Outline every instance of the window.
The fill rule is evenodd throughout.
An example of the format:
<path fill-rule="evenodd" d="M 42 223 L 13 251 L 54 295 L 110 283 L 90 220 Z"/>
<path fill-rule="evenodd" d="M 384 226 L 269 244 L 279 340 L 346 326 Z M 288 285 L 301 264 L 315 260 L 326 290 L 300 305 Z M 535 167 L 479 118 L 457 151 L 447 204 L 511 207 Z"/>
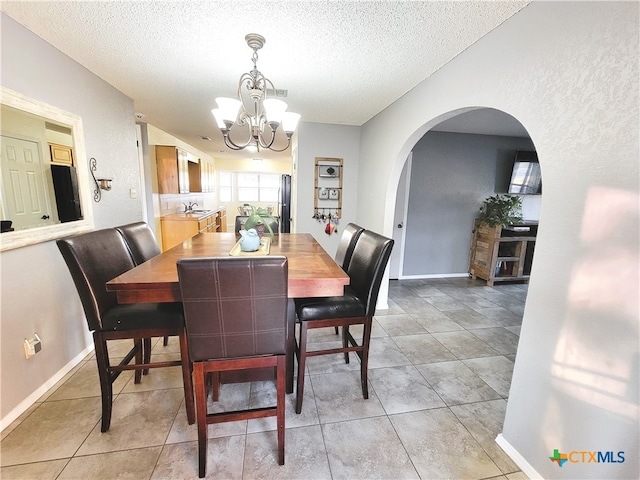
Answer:
<path fill-rule="evenodd" d="M 219 198 L 220 202 L 233 202 L 233 172 L 220 171 L 219 176 Z"/>
<path fill-rule="evenodd" d="M 248 203 L 255 202 L 278 202 L 278 195 L 280 178 L 280 174 L 259 173 L 239 172 L 221 171 L 219 174 L 219 188 L 220 202 L 231 202 L 235 201 Z"/>

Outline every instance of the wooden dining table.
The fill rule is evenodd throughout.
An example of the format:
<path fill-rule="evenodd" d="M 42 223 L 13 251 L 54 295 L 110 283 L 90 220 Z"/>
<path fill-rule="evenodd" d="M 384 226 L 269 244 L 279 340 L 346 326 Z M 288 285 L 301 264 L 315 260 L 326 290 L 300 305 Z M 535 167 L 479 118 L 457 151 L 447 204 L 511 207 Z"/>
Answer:
<path fill-rule="evenodd" d="M 107 291 L 115 292 L 119 304 L 166 302 L 181 302 L 181 297 L 176 263 L 179 258 L 198 257 L 228 257 L 240 238 L 234 233 L 201 233 L 193 237 L 107 282 L 106 287 Z M 276 235 L 270 245 L 269 255 L 284 255 L 288 260 L 288 298 L 322 297 L 343 295 L 345 285 L 349 285 L 349 277 L 333 259 L 310 234 L 299 233 Z M 295 335 L 295 314 L 290 308 L 287 332 L 287 393 L 293 392 L 293 363 Z"/>

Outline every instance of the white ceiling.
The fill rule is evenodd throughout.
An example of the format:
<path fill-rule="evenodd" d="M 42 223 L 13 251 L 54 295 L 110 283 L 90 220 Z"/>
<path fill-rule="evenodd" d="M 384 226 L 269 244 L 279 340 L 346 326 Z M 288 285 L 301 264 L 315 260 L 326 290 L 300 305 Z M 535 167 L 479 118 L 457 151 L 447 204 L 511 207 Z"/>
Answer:
<path fill-rule="evenodd" d="M 237 1 L 55 1 L 39 2 L 3 0 L 0 5 L 2 11 L 133 99 L 136 111 L 144 114 L 145 121 L 216 157 L 238 156 L 222 152 L 222 137 L 210 112 L 217 96 L 235 96 L 240 75 L 252 67 L 250 50 L 243 39 L 246 33 L 258 33 L 266 37 L 266 45 L 259 52 L 258 68 L 280 89 L 287 89 L 289 110 L 302 114 L 302 121 L 351 125 L 362 125 L 475 42 L 528 4 L 531 0 L 498 2 L 490 1 Z M 450 128 L 479 133 L 490 124 L 494 135 L 499 124 L 513 130 L 513 123 L 503 115 L 493 119 L 492 111 L 478 114 L 482 121 L 467 120 L 462 126 L 449 119 Z M 212 137 L 212 142 L 200 140 L 201 135 Z M 251 158 L 255 155 L 242 152 L 239 156 Z M 264 151 L 263 158 L 274 158 Z"/>

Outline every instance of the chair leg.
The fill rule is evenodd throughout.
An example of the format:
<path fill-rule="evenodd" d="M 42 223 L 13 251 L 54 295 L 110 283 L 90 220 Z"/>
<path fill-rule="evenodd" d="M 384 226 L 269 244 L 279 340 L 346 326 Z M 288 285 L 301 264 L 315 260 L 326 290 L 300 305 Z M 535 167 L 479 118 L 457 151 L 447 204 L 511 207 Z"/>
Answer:
<path fill-rule="evenodd" d="M 144 363 L 150 363 L 151 355 L 151 338 L 146 338 L 144 339 L 143 340 L 143 357 Z M 142 374 L 144 375 L 148 375 L 149 371 L 149 369 L 147 368 L 142 370 Z"/>
<path fill-rule="evenodd" d="M 211 377 L 212 397 L 212 401 L 217 402 L 219 401 L 220 379 L 220 373 L 218 372 L 212 372 L 210 373 Z"/>
<path fill-rule="evenodd" d="M 335 334 L 338 335 L 339 333 L 339 327 L 338 326 L 334 327 L 335 329 Z"/>
<path fill-rule="evenodd" d="M 278 457 L 279 465 L 284 465 L 285 459 L 285 399 L 286 383 L 285 379 L 286 375 L 286 356 L 278 356 L 277 373 L 277 422 L 278 450 Z"/>
<path fill-rule="evenodd" d="M 134 339 L 133 342 L 136 349 L 135 358 L 135 364 L 147 363 L 144 355 L 144 351 L 143 344 L 141 339 Z M 141 383 L 142 370 L 136 369 L 134 373 L 134 383 L 137 384 Z"/>
<path fill-rule="evenodd" d="M 203 364 L 199 362 L 195 362 L 193 372 L 195 388 L 195 401 L 198 437 L 198 452 L 199 478 L 204 478 L 206 475 L 207 449 L 207 405 L 205 379 Z"/>
<path fill-rule="evenodd" d="M 101 390 L 102 411 L 101 426 L 101 432 L 105 432 L 109 430 L 112 410 L 112 384 L 111 375 L 109 369 L 109 360 L 107 347 L 106 343 L 98 332 L 94 332 L 94 338 L 95 354 L 96 358 Z"/>
<path fill-rule="evenodd" d="M 361 379 L 363 396 L 364 400 L 369 398 L 368 385 L 368 363 L 370 342 L 372 325 L 372 317 L 367 317 L 367 318 L 363 326 L 363 334 L 362 343 L 363 349 L 361 359 Z"/>
<path fill-rule="evenodd" d="M 347 325 L 343 325 L 342 344 L 343 348 L 347 348 L 349 341 L 348 343 L 349 326 Z M 350 361 L 349 352 L 344 352 L 345 363 L 349 365 Z"/>
<path fill-rule="evenodd" d="M 299 342 L 296 346 L 296 352 L 298 363 L 297 389 L 296 400 L 296 413 L 300 415 L 302 406 L 304 389 L 304 381 L 305 371 L 307 340 L 307 322 L 300 322 L 300 338 Z"/>
<path fill-rule="evenodd" d="M 168 336 L 165 335 L 163 341 L 163 346 L 167 346 L 168 344 Z"/>
<path fill-rule="evenodd" d="M 182 330 L 179 336 L 181 360 L 181 365 L 183 377 L 183 381 L 185 396 L 185 403 L 187 414 L 188 424 L 193 424 L 196 420 L 196 416 L 194 402 L 194 392 L 191 371 L 191 363 L 189 358 L 187 338 L 186 330 Z M 206 405 L 206 392 L 205 394 L 205 407 Z"/>

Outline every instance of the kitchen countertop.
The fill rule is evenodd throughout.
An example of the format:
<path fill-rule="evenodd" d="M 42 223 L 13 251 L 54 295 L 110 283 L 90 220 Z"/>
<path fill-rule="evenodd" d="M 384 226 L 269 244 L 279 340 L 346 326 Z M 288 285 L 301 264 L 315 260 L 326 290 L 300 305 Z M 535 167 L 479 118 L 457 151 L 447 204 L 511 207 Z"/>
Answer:
<path fill-rule="evenodd" d="M 196 210 L 192 212 L 180 212 L 168 214 L 161 217 L 161 220 L 181 221 L 199 220 L 207 217 L 217 213 L 224 209 L 224 207 L 217 207 L 219 208 L 209 209 Z"/>

